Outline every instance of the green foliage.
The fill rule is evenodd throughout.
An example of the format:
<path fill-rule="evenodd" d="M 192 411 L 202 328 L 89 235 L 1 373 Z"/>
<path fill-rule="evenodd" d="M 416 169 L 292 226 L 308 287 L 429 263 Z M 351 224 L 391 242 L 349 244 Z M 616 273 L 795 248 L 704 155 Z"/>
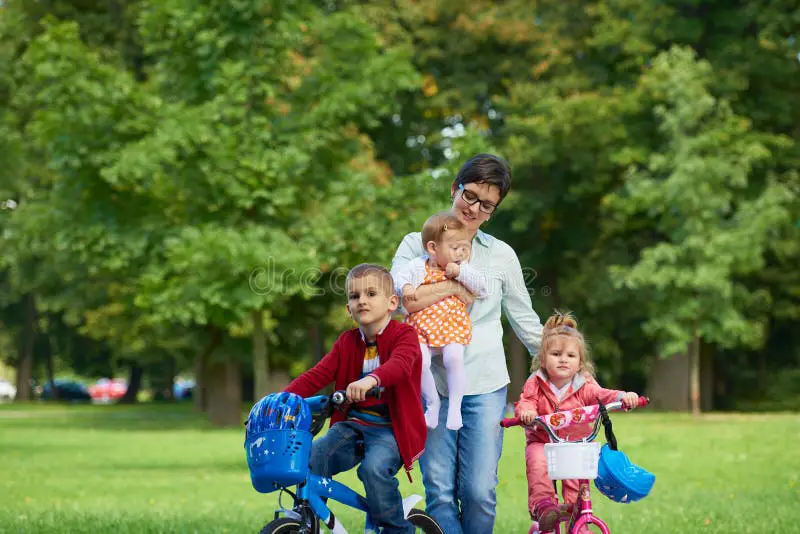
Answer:
<path fill-rule="evenodd" d="M 652 222 L 652 229 L 663 237 L 659 242 L 642 250 L 639 260 L 633 266 L 613 268 L 619 284 L 633 290 L 646 291 L 650 305 L 645 331 L 665 342 L 664 354 L 682 351 L 695 335 L 724 347 L 762 345 L 767 317 L 770 294 L 761 288 L 748 288 L 739 277 L 761 270 L 765 263 L 765 254 L 778 229 L 793 225 L 789 204 L 793 198 L 793 189 L 773 177 L 762 190 L 752 183 L 753 169 L 770 158 L 767 142 L 778 146 L 788 143 L 781 138 L 751 132 L 749 121 L 733 114 L 727 101 L 714 99 L 706 90 L 712 73 L 708 62 L 696 62 L 693 54 L 685 49 L 676 48 L 655 58 L 652 69 L 642 80 L 640 88 L 656 102 L 653 108 L 659 124 L 664 147 L 650 155 L 647 167 L 633 167 L 626 180 L 625 189 L 610 198 L 610 209 L 624 224 L 640 216 Z"/>
<path fill-rule="evenodd" d="M 16 66 L 12 109 L 19 112 L 12 129 L 25 137 L 31 158 L 46 161 L 50 180 L 36 185 L 9 219 L 6 260 L 18 289 L 42 292 L 42 308 L 64 315 L 78 329 L 98 339 L 114 340 L 119 354 L 146 356 L 147 351 L 184 350 L 195 344 L 187 333 L 210 326 L 237 335 L 246 334 L 251 310 L 281 307 L 288 299 L 312 297 L 323 273 L 370 258 L 378 237 L 387 244 L 380 254 L 384 260 L 407 227 L 406 214 L 393 208 L 399 193 L 412 204 L 429 196 L 413 187 L 392 188 L 391 171 L 374 158 L 371 140 L 359 129 L 373 127 L 385 115 L 396 110 L 395 96 L 419 83 L 405 49 L 384 47 L 353 10 L 327 15 L 308 2 L 284 6 L 268 2 L 218 2 L 197 7 L 177 2 L 142 2 L 139 40 L 150 65 L 150 77 L 142 83 L 134 66 L 125 66 L 82 39 L 79 24 L 44 18 Z M 284 317 L 287 329 L 307 321 L 306 317 Z M 273 276 L 264 287 L 257 276 L 265 266 Z M 383 217 L 384 207 L 394 212 L 396 221 Z M 358 205 L 348 199 L 354 191 L 362 197 Z M 19 268 L 34 263 L 37 269 Z"/>
<path fill-rule="evenodd" d="M 626 376 L 640 383 L 652 357 L 682 348 L 694 332 L 728 354 L 732 372 L 751 367 L 758 350 L 787 352 L 800 314 L 799 164 L 800 84 L 797 37 L 800 11 L 792 2 L 652 2 L 592 0 L 576 6 L 553 0 L 460 3 L 451 1 L 236 1 L 28 2 L 9 0 L 0 9 L 0 203 L 13 198 L 15 207 L 0 209 L 0 310 L 8 346 L 15 334 L 15 307 L 23 294 L 36 294 L 43 332 L 60 324 L 113 350 L 116 362 L 176 357 L 183 363 L 208 344 L 211 332 L 225 332 L 221 354 L 245 354 L 252 310 L 264 309 L 271 353 L 282 368 L 312 352 L 308 324 L 327 324 L 326 337 L 350 322 L 341 312 L 341 277 L 348 267 L 363 261 L 389 262 L 399 239 L 447 204 L 450 183 L 464 157 L 492 150 L 510 159 L 514 188 L 486 229 L 511 244 L 536 275 L 528 281 L 539 313 L 558 307 L 575 310 L 591 342 L 603 381 Z"/>

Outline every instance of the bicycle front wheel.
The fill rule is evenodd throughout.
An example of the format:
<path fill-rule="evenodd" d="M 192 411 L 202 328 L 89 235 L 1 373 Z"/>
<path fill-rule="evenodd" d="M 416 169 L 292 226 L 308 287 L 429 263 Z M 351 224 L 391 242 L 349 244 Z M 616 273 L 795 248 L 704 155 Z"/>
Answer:
<path fill-rule="evenodd" d="M 429 515 L 425 512 L 419 509 L 414 508 L 409 511 L 406 519 L 415 526 L 417 530 L 425 534 L 444 534 L 442 529 L 438 523 Z"/>
<path fill-rule="evenodd" d="M 299 534 L 301 531 L 302 524 L 300 520 L 288 517 L 281 517 L 270 522 L 261 529 L 260 534 Z M 319 534 L 319 524 L 315 520 L 315 526 L 312 530 L 312 534 Z"/>

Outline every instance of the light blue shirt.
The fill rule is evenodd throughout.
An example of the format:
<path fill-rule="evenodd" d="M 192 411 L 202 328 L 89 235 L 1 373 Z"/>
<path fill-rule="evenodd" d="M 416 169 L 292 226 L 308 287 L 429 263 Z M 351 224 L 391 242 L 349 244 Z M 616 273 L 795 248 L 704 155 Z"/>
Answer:
<path fill-rule="evenodd" d="M 469 308 L 473 329 L 472 340 L 465 350 L 465 364 L 468 383 L 466 394 L 472 395 L 492 392 L 510 383 L 503 344 L 503 332 L 501 320 L 501 308 L 505 314 L 514 331 L 532 356 L 540 347 L 543 327 L 539 318 L 533 309 L 517 255 L 508 244 L 479 230 L 472 242 L 472 249 L 469 264 L 484 273 L 488 284 L 488 296 L 475 300 Z M 407 234 L 397 249 L 392 262 L 392 276 L 408 262 L 424 254 L 420 232 Z M 446 376 L 441 357 L 434 357 L 431 366 L 438 390 L 443 395 L 447 395 Z"/>

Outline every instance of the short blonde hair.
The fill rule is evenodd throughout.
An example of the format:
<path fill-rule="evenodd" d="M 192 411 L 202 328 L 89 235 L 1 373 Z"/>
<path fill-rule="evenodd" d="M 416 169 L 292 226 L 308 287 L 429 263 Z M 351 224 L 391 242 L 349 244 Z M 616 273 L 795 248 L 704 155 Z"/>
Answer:
<path fill-rule="evenodd" d="M 555 341 L 560 337 L 566 337 L 575 340 L 578 345 L 579 354 L 581 363 L 580 370 L 593 377 L 595 376 L 595 371 L 593 363 L 589 355 L 589 350 L 583 335 L 578 329 L 578 325 L 577 321 L 571 312 L 563 312 L 556 310 L 547 320 L 544 326 L 541 346 L 539 352 L 532 362 L 531 371 L 534 372 L 542 368 L 541 363 L 541 359 L 547 352 Z"/>

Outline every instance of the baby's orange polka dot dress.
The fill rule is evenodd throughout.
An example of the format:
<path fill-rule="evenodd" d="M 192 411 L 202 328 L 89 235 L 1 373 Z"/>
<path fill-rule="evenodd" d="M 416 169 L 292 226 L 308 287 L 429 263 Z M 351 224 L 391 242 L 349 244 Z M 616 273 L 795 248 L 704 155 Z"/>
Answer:
<path fill-rule="evenodd" d="M 455 296 L 449 296 L 419 311 L 407 316 L 406 322 L 415 328 L 418 334 L 420 343 L 430 347 L 439 348 L 452 343 L 467 345 L 471 342 L 472 330 L 471 321 L 467 312 L 465 303 Z M 421 285 L 431 284 L 447 280 L 444 271 L 440 269 L 432 269 L 426 261 L 425 268 L 427 273 Z"/>

